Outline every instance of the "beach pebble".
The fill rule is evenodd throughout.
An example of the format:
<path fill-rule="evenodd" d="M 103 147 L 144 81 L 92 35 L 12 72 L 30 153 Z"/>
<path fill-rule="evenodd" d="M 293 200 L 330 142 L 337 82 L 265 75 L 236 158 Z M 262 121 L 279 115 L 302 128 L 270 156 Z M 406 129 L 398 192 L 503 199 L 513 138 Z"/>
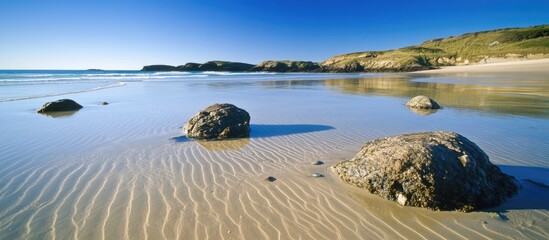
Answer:
<path fill-rule="evenodd" d="M 311 177 L 316 177 L 314 178 L 319 177 L 324 177 L 324 175 L 320 173 L 313 173 L 312 175 L 311 173 Z"/>
<path fill-rule="evenodd" d="M 496 219 L 504 221 L 509 220 L 509 218 L 505 215 L 502 213 L 496 212 L 498 213 L 496 213 L 492 216 Z"/>
<path fill-rule="evenodd" d="M 310 164 L 315 165 L 321 165 L 325 163 L 322 161 L 320 161 L 316 160 L 318 161 L 314 161 Z"/>
<path fill-rule="evenodd" d="M 271 176 L 270 176 L 266 178 L 265 177 L 265 181 L 273 182 L 277 180 L 275 177 Z"/>

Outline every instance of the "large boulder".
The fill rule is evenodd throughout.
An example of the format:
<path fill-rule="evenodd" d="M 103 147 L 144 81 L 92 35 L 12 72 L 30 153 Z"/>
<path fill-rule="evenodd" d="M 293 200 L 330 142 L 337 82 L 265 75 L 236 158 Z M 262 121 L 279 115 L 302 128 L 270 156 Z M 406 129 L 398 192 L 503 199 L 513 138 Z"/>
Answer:
<path fill-rule="evenodd" d="M 419 95 L 409 100 L 405 105 L 411 108 L 422 109 L 439 109 L 440 107 L 440 105 L 436 102 L 427 96 Z"/>
<path fill-rule="evenodd" d="M 402 205 L 428 208 L 434 210 L 454 210 L 466 212 L 479 209 L 497 206 L 507 197 L 511 196 L 517 192 L 519 188 L 514 178 L 501 172 L 499 168 L 491 163 L 487 155 L 475 144 L 466 138 L 454 132 L 436 131 L 401 135 L 374 140 L 366 143 L 353 159 L 336 164 L 332 168 L 344 181 L 387 199 L 395 201 Z"/>
<path fill-rule="evenodd" d="M 250 115 L 246 111 L 228 103 L 222 103 L 220 104 L 214 104 L 201 111 L 190 119 L 184 126 L 184 132 L 188 138 L 203 139 L 217 139 L 236 138 L 249 137 L 250 129 Z"/>
<path fill-rule="evenodd" d="M 59 112 L 64 111 L 76 111 L 84 107 L 81 106 L 81 105 L 70 99 L 61 99 L 53 102 L 49 102 L 45 103 L 42 107 L 37 110 L 38 113 Z"/>

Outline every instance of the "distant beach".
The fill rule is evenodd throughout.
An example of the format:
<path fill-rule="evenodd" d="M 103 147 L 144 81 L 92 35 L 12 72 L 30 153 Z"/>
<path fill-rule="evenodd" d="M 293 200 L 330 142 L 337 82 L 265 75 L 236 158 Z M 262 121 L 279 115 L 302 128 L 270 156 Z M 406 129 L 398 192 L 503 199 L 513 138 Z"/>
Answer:
<path fill-rule="evenodd" d="M 547 73 L 547 68 L 549 65 L 549 59 L 538 59 L 530 60 L 518 59 L 514 61 L 507 61 L 492 63 L 481 64 L 467 65 L 455 66 L 443 67 L 440 69 L 418 71 L 418 73 L 481 73 L 486 72 L 499 73 L 497 72 L 506 73 L 525 73 L 523 72 L 532 73 Z"/>
<path fill-rule="evenodd" d="M 370 73 L 337 74 L 300 73 L 286 74 L 208 72 L 72 71 L 0 71 L 0 142 L 0 239 L 7 239 L 289 239 L 503 239 L 548 239 L 549 189 L 549 59 L 445 68 L 411 73 L 374 74 Z M 519 194 L 498 207 L 470 213 L 440 212 L 399 205 L 342 182 L 330 169 L 331 165 L 352 158 L 366 141 L 398 134 L 436 130 L 456 131 L 473 141 L 489 155 L 491 161 L 523 184 Z M 189 118 L 208 105 L 226 101 L 247 110 L 251 117 L 251 137 L 246 139 L 202 142 L 183 137 L 182 127 Z M 77 112 L 61 116 L 42 115 L 35 112 L 43 103 L 69 97 L 84 106 Z M 430 96 L 442 105 L 442 109 L 426 115 L 411 111 L 404 105 L 408 99 L 421 94 Z M 312 161 L 323 161 L 322 165 L 311 165 Z M 325 177 L 312 177 L 312 173 L 320 173 Z M 276 177 L 275 181 L 264 180 L 270 176 Z"/>

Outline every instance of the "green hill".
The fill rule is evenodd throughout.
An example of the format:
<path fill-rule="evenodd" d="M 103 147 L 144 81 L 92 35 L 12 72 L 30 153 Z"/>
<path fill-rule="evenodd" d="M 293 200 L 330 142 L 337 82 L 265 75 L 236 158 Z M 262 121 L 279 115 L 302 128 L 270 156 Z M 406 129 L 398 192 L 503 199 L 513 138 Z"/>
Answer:
<path fill-rule="evenodd" d="M 549 24 L 525 28 L 512 28 L 463 34 L 459 36 L 430 40 L 418 45 L 394 50 L 353 53 L 332 57 L 319 64 L 325 71 L 336 72 L 368 72 L 391 71 L 412 71 L 452 65 L 484 63 L 488 62 L 507 61 L 515 59 L 540 58 L 549 57 Z"/>

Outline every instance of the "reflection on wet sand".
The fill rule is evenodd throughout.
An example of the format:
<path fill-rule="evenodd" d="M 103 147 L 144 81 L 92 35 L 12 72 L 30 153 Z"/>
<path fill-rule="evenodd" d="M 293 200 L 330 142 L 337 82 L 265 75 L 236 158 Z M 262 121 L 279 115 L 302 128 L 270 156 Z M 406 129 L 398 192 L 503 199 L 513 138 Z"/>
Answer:
<path fill-rule="evenodd" d="M 249 138 L 243 138 L 239 139 L 220 140 L 214 141 L 196 141 L 198 144 L 207 150 L 211 151 L 230 150 L 238 150 L 243 148 L 247 145 L 249 144 L 250 140 Z"/>
<path fill-rule="evenodd" d="M 463 83 L 458 76 L 448 76 L 432 78 L 428 78 L 424 75 L 392 75 L 384 77 L 373 77 L 354 79 L 303 80 L 299 81 L 271 81 L 262 83 L 269 88 L 291 88 L 297 86 L 304 86 L 321 85 L 328 86 L 337 91 L 352 94 L 371 94 L 410 98 L 419 95 L 423 95 L 431 97 L 444 107 L 464 108 L 501 114 L 520 115 L 532 117 L 545 118 L 549 117 L 549 79 L 540 78 L 538 74 L 529 79 L 526 73 L 525 79 L 513 78 L 501 79 L 484 76 L 482 84 L 477 84 L 471 81 Z"/>
<path fill-rule="evenodd" d="M 54 112 L 38 113 L 45 116 L 55 118 L 65 118 L 73 116 L 78 111 L 62 111 L 58 112 Z"/>
<path fill-rule="evenodd" d="M 419 115 L 423 115 L 424 116 L 432 114 L 437 112 L 439 110 L 437 109 L 424 109 L 412 108 L 408 107 L 409 110 Z"/>

